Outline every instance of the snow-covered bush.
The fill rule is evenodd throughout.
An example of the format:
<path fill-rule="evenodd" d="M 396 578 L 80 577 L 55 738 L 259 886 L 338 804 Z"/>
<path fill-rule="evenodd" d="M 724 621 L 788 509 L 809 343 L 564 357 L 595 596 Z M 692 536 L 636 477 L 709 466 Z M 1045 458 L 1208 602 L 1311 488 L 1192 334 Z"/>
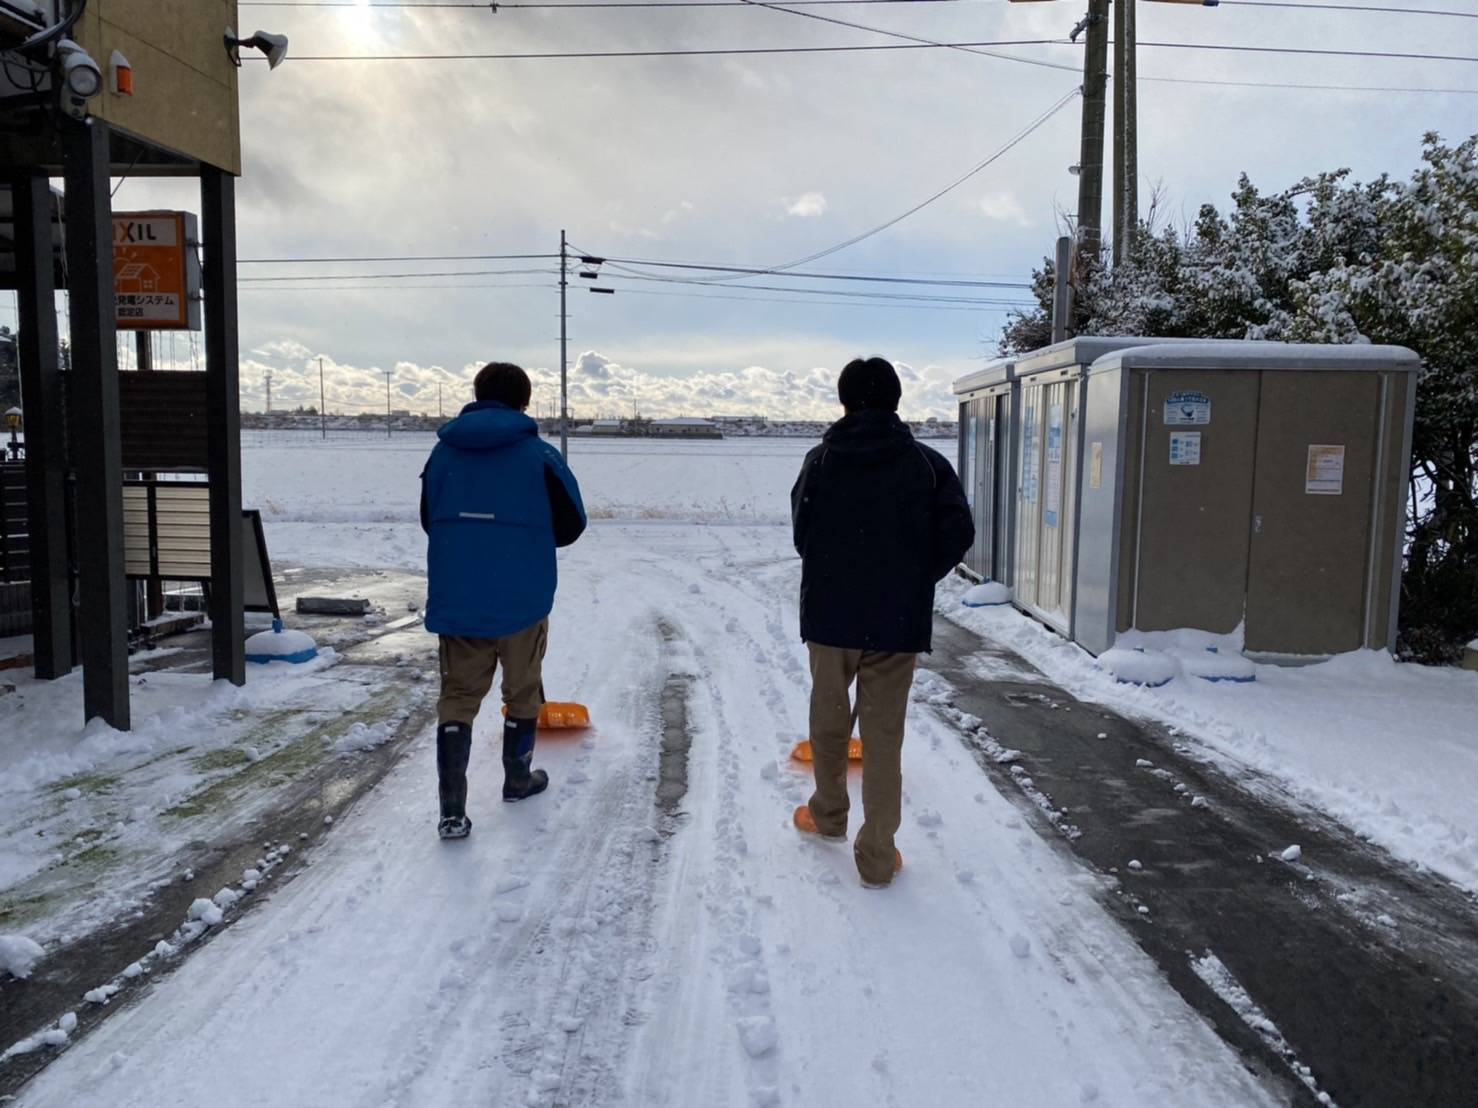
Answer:
<path fill-rule="evenodd" d="M 1389 343 L 1408 346 L 1424 358 L 1417 403 L 1401 634 L 1403 652 L 1428 661 L 1456 661 L 1478 628 L 1478 134 L 1453 147 L 1430 133 L 1424 139 L 1423 166 L 1407 181 L 1352 182 L 1346 169 L 1306 178 L 1280 193 L 1264 195 L 1243 175 L 1226 216 L 1205 204 L 1192 226 L 1157 228 L 1155 215 L 1138 227 L 1127 258 L 1111 269 L 1101 258 L 1079 259 L 1073 324 L 1078 334 L 1239 338 L 1340 343 Z M 1049 342 L 1052 274 L 1050 261 L 1034 275 L 1033 289 L 1041 307 L 1009 319 L 999 342 L 1003 354 L 1031 349 Z"/>

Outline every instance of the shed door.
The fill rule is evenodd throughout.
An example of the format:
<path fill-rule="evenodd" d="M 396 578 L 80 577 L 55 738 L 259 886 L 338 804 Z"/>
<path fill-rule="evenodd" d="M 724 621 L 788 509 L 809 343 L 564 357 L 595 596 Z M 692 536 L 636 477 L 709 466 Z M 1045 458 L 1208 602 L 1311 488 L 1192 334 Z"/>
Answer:
<path fill-rule="evenodd" d="M 1254 496 L 1246 617 L 1247 650 L 1311 655 L 1358 649 L 1365 644 L 1367 566 L 1370 558 L 1373 475 L 1379 443 L 1380 378 L 1374 373 L 1275 373 L 1263 373 Z"/>

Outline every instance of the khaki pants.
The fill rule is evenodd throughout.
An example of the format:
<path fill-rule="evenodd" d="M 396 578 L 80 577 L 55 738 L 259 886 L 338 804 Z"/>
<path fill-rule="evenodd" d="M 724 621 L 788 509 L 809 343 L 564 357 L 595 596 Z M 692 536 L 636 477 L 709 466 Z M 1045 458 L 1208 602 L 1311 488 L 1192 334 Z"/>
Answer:
<path fill-rule="evenodd" d="M 547 645 L 548 623 L 546 619 L 514 634 L 496 640 L 442 635 L 439 646 L 441 692 L 438 707 L 438 723 L 458 722 L 472 724 L 491 686 L 498 666 L 502 665 L 502 698 L 511 719 L 536 719 L 544 702 L 542 683 L 542 663 Z"/>
<path fill-rule="evenodd" d="M 901 748 L 907 707 L 917 654 L 869 652 L 808 644 L 813 685 L 810 709 L 810 732 L 816 788 L 809 805 L 819 831 L 828 835 L 845 834 L 849 807 L 847 784 L 847 746 L 852 719 L 849 691 L 854 678 L 857 684 L 858 723 L 863 744 L 863 823 L 853 846 L 859 873 L 867 882 L 885 884 L 893 878 L 895 862 L 894 838 L 901 821 Z"/>

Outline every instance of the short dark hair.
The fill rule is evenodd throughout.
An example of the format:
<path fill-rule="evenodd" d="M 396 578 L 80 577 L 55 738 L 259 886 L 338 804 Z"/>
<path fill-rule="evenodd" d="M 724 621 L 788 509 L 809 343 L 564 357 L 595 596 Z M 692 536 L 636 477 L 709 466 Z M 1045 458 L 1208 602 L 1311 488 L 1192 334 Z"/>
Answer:
<path fill-rule="evenodd" d="M 531 397 L 531 382 L 526 372 L 520 367 L 512 363 L 490 362 L 479 371 L 474 380 L 474 391 L 477 402 L 496 401 L 521 412 L 528 407 Z"/>
<path fill-rule="evenodd" d="M 879 356 L 865 359 L 854 359 L 843 368 L 838 381 L 838 396 L 843 407 L 849 410 L 871 410 L 896 412 L 901 398 L 901 385 L 893 365 Z"/>

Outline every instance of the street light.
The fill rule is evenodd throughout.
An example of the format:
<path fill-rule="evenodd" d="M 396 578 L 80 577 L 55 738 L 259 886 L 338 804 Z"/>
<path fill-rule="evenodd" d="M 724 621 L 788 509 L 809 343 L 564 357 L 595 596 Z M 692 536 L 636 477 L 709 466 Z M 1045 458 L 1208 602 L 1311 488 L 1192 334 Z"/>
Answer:
<path fill-rule="evenodd" d="M 5 414 L 6 423 L 10 431 L 10 439 L 9 448 L 12 461 L 18 461 L 20 456 L 20 448 L 17 436 L 22 427 L 22 419 L 23 413 L 21 408 L 17 406 L 7 410 Z"/>

